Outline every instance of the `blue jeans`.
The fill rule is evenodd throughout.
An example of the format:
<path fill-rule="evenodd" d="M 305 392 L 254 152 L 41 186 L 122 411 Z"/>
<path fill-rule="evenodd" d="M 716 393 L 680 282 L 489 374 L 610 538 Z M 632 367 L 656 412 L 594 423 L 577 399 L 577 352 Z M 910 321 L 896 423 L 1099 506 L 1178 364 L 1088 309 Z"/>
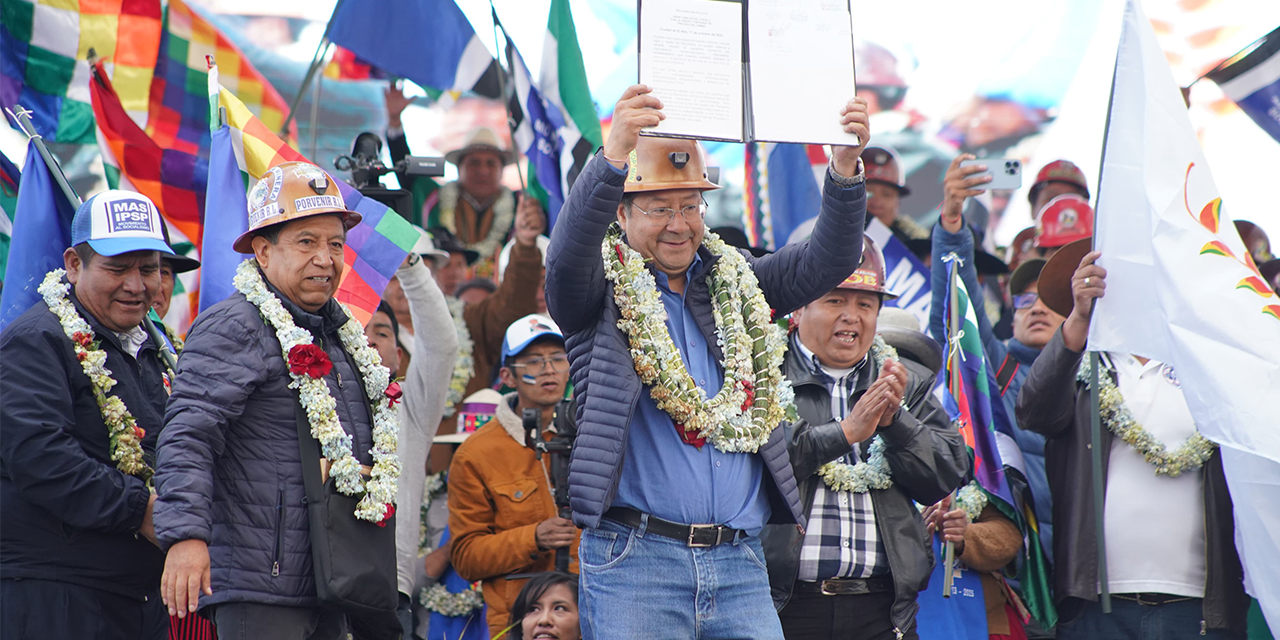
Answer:
<path fill-rule="evenodd" d="M 583 530 L 579 551 L 580 581 L 579 611 L 583 639 L 644 638 L 652 640 L 728 639 L 783 640 L 782 628 L 772 602 L 763 552 L 758 538 L 748 538 L 710 548 L 690 548 L 682 542 L 646 532 L 646 521 L 637 529 L 603 519 L 599 528 Z"/>
<path fill-rule="evenodd" d="M 1079 616 L 1066 623 L 1059 623 L 1057 630 L 1057 640 L 1204 640 L 1243 640 L 1243 635 L 1220 629 L 1205 629 L 1202 636 L 1203 615 L 1201 598 L 1153 606 L 1111 597 L 1112 614 L 1104 614 L 1098 602 L 1087 603 Z"/>

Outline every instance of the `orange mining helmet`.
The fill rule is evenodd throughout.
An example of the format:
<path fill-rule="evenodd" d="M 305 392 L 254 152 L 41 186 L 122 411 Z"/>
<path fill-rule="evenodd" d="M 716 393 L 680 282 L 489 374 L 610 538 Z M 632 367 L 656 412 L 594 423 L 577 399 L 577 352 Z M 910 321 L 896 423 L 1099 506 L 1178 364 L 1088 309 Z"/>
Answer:
<path fill-rule="evenodd" d="M 315 215 L 336 214 L 341 216 L 345 228 L 349 230 L 356 226 L 362 218 L 361 214 L 348 210 L 340 191 L 332 177 L 314 164 L 300 161 L 292 161 L 279 164 L 269 169 L 248 192 L 248 230 L 236 239 L 233 245 L 234 250 L 240 253 L 253 253 L 252 238 L 264 228 Z"/>
<path fill-rule="evenodd" d="M 641 136 L 636 147 L 629 156 L 629 170 L 624 189 L 625 193 L 633 193 L 677 189 L 696 189 L 702 192 L 721 188 L 708 179 L 705 155 L 700 145 L 693 140 L 646 136 Z"/>

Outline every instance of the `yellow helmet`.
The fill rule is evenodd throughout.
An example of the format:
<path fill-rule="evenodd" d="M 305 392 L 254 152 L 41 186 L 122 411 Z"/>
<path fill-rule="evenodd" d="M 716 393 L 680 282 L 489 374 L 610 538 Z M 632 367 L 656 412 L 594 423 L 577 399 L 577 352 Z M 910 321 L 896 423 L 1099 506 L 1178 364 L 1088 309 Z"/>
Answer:
<path fill-rule="evenodd" d="M 361 214 L 348 209 L 335 181 L 323 170 L 310 162 L 292 161 L 279 164 L 269 169 L 248 192 L 248 214 L 249 229 L 235 240 L 232 248 L 239 253 L 253 253 L 251 239 L 268 227 L 307 217 L 326 214 L 339 214 L 347 231 L 356 226 L 362 218 Z"/>
<path fill-rule="evenodd" d="M 642 136 L 629 157 L 630 170 L 626 180 L 624 192 L 631 193 L 676 189 L 695 189 L 703 191 L 721 188 L 708 179 L 704 151 L 695 140 Z"/>

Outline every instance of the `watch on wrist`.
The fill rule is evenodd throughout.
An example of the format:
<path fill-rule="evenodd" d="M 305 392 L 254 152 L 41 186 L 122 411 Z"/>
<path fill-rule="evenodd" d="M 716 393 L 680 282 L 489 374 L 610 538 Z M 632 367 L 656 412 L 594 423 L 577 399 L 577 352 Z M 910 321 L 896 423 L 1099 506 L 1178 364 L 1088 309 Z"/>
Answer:
<path fill-rule="evenodd" d="M 857 168 L 854 176 L 846 177 L 839 173 L 834 167 L 834 154 L 829 162 L 828 173 L 834 183 L 842 187 L 849 187 L 863 183 L 865 179 L 864 166 L 862 159 L 859 156 L 856 166 Z"/>

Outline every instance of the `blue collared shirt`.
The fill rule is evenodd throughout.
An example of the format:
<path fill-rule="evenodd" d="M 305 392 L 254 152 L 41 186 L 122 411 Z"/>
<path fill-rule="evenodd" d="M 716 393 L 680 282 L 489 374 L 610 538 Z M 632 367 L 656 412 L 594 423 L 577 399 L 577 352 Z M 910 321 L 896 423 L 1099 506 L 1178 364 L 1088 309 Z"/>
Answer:
<path fill-rule="evenodd" d="M 685 524 L 722 524 L 757 535 L 770 518 L 771 508 L 763 485 L 764 463 L 758 454 L 722 453 L 709 442 L 699 449 L 682 441 L 670 416 L 657 407 L 646 385 L 642 391 L 627 433 L 623 466 L 618 491 L 612 505 L 629 507 L 669 521 Z M 695 319 L 685 304 L 685 296 L 671 291 L 665 274 L 658 272 L 655 278 L 668 318 L 666 325 L 690 375 L 708 397 L 714 397 L 723 384 L 723 373 Z M 686 273 L 687 281 L 702 266 L 701 257 L 697 257 Z"/>

